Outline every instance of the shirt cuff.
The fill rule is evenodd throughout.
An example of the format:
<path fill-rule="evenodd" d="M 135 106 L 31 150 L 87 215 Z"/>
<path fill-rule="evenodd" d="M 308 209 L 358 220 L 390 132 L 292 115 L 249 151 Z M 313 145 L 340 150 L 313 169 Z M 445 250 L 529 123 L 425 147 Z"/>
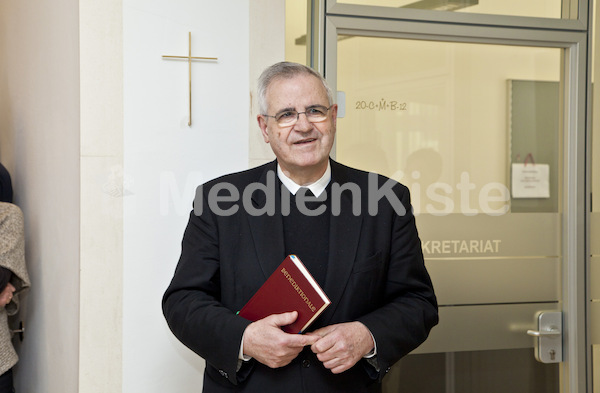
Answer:
<path fill-rule="evenodd" d="M 238 355 L 238 359 L 246 362 L 251 360 L 253 358 L 245 355 L 244 356 L 243 350 L 244 336 L 243 334 L 241 341 L 239 353 Z"/>
<path fill-rule="evenodd" d="M 375 339 L 373 335 L 369 329 L 369 332 L 371 335 L 374 345 L 373 349 L 367 354 L 364 356 L 363 357 L 363 358 L 368 359 L 375 357 L 377 354 L 377 347 Z"/>

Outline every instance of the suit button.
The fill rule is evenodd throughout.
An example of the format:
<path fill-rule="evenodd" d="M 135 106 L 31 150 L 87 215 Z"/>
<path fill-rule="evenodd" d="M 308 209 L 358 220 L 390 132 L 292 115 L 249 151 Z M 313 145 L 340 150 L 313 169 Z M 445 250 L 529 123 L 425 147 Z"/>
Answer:
<path fill-rule="evenodd" d="M 307 359 L 306 359 L 302 361 L 302 367 L 306 368 L 310 367 L 310 361 Z"/>

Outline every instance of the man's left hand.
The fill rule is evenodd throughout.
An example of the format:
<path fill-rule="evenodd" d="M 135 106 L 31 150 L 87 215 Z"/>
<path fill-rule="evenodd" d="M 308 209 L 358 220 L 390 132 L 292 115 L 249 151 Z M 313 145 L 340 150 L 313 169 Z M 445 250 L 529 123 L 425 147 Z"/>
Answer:
<path fill-rule="evenodd" d="M 311 349 L 322 363 L 335 374 L 341 373 L 349 369 L 374 348 L 374 343 L 371 334 L 365 325 L 359 322 L 351 322 L 338 324 L 328 326 L 307 334 L 320 336 L 321 338 L 312 345 Z"/>
<path fill-rule="evenodd" d="M 16 290 L 16 288 L 9 282 L 4 289 L 0 293 L 0 307 L 5 307 L 9 304 L 13 297 L 13 295 Z"/>

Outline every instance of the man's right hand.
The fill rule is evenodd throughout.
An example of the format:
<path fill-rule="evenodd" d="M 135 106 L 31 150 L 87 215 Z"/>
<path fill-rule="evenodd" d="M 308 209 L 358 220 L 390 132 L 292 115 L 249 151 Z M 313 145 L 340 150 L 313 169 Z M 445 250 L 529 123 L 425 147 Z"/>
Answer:
<path fill-rule="evenodd" d="M 244 333 L 243 344 L 244 354 L 253 358 L 261 363 L 273 368 L 283 367 L 291 362 L 302 350 L 305 346 L 309 346 L 316 342 L 319 338 L 318 336 L 297 334 L 289 334 L 281 330 L 281 327 L 293 323 L 297 318 L 297 311 L 272 315 L 252 323 L 247 327 Z"/>

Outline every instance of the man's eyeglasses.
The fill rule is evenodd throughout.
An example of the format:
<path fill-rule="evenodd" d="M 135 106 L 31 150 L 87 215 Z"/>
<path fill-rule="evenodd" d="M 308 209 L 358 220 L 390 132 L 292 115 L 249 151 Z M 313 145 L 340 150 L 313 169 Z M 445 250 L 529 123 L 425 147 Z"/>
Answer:
<path fill-rule="evenodd" d="M 304 114 L 309 122 L 314 123 L 324 122 L 327 118 L 327 113 L 333 106 L 328 107 L 317 105 L 309 108 L 304 112 L 298 112 L 294 110 L 286 110 L 278 113 L 273 116 L 264 114 L 262 116 L 274 118 L 279 126 L 291 126 L 295 124 L 298 120 L 300 114 Z"/>

